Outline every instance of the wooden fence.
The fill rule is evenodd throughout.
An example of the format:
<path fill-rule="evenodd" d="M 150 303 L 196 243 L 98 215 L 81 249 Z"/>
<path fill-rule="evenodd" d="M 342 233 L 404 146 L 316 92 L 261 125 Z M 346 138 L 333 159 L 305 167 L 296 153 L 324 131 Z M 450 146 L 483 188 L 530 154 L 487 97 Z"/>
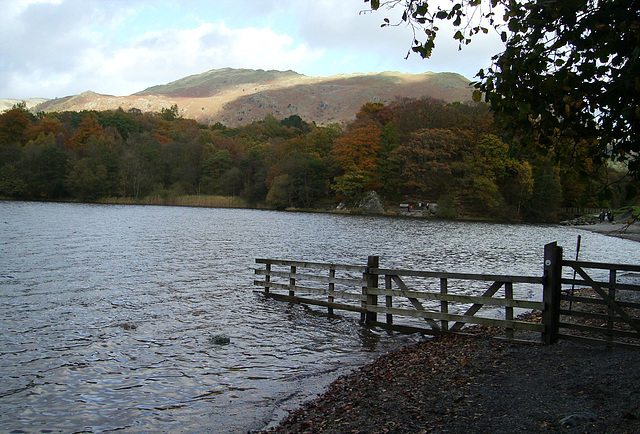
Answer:
<path fill-rule="evenodd" d="M 611 210 L 610 209 L 604 208 L 583 208 L 573 207 L 571 208 L 565 208 L 562 210 L 564 215 L 576 217 L 580 216 L 591 215 L 597 215 L 602 212 L 606 212 Z"/>
<path fill-rule="evenodd" d="M 279 300 L 323 307 L 332 315 L 337 310 L 359 313 L 363 323 L 408 331 L 420 331 L 426 333 L 461 332 L 465 325 L 474 324 L 498 327 L 504 330 L 504 338 L 510 340 L 539 340 L 550 345 L 560 338 L 590 339 L 561 331 L 569 329 L 583 333 L 594 333 L 592 325 L 578 325 L 566 320 L 566 316 L 606 320 L 606 342 L 626 345 L 630 342 L 640 342 L 640 326 L 633 313 L 628 313 L 626 309 L 640 309 L 640 303 L 616 300 L 616 290 L 634 291 L 640 296 L 640 286 L 615 282 L 616 271 L 640 271 L 640 266 L 582 263 L 562 260 L 562 248 L 553 243 L 545 246 L 544 268 L 542 276 L 524 276 L 454 273 L 380 268 L 379 257 L 370 256 L 366 266 L 361 266 L 269 259 L 256 259 L 256 263 L 265 266 L 254 271 L 263 278 L 254 280 L 255 285 L 262 287 L 264 295 Z M 605 284 L 590 278 L 583 270 L 599 267 L 612 271 L 614 277 Z M 592 287 L 602 301 L 575 293 L 575 285 Z M 589 313 L 578 307 L 588 303 L 607 306 L 607 313 Z M 562 278 L 565 267 L 575 269 L 582 279 Z M 525 318 L 515 315 L 519 311 L 539 311 L 542 315 Z M 626 342 L 616 342 L 615 338 L 623 338 Z M 381 322 L 377 315 L 385 315 Z"/>

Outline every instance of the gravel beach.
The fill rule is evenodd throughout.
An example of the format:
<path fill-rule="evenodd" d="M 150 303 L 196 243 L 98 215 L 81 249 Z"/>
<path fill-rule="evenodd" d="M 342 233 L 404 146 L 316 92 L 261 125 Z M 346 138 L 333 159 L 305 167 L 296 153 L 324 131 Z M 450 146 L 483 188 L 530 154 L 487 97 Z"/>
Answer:
<path fill-rule="evenodd" d="M 277 427 L 267 432 L 288 433 L 528 433 L 541 432 L 588 433 L 640 433 L 640 351 L 628 349 L 610 349 L 568 342 L 548 346 L 510 343 L 493 339 L 490 328 L 475 327 L 470 335 L 444 335 L 380 357 L 375 362 L 336 380 L 323 395 L 294 411 Z"/>
<path fill-rule="evenodd" d="M 575 225 L 574 227 L 611 236 L 628 239 L 640 242 L 640 219 L 630 223 L 632 216 L 629 214 L 617 217 L 613 223 L 607 221 L 600 223 L 581 225 Z"/>

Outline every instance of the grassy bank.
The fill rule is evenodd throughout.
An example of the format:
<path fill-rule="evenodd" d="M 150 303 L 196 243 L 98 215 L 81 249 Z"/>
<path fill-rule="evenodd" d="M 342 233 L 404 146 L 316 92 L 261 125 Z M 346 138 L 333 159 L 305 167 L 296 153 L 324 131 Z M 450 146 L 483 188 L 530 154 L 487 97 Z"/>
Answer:
<path fill-rule="evenodd" d="M 247 203 L 239 197 L 227 196 L 195 195 L 166 196 L 160 195 L 151 195 L 143 198 L 119 197 L 114 197 L 102 199 L 98 201 L 99 203 L 110 204 L 135 205 L 155 205 L 178 206 L 205 207 L 224 208 L 248 208 Z"/>

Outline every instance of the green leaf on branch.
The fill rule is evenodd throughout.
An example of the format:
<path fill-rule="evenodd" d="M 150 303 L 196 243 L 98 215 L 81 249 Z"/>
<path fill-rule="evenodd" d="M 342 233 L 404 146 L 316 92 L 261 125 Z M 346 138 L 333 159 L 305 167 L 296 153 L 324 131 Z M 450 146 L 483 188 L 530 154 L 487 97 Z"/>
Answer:
<path fill-rule="evenodd" d="M 436 18 L 441 19 L 447 19 L 448 17 L 448 13 L 445 11 L 441 10 L 436 14 Z"/>

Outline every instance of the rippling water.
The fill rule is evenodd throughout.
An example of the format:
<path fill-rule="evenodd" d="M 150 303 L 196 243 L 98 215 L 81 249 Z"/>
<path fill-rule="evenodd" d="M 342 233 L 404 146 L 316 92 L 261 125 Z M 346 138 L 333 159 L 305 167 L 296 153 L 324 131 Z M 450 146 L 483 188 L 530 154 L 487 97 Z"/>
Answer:
<path fill-rule="evenodd" d="M 253 292 L 253 270 L 255 257 L 364 264 L 368 255 L 380 255 L 382 266 L 431 270 L 541 275 L 543 245 L 554 240 L 566 247 L 567 257 L 575 254 L 576 234 L 583 234 L 581 260 L 640 263 L 638 243 L 557 226 L 511 225 L 244 210 L 8 202 L 0 204 L 0 431 L 31 432 L 45 430 L 100 432 L 121 429 L 129 431 L 240 432 L 264 427 L 284 415 L 286 410 L 317 394 L 337 376 L 415 338 L 360 327 L 354 319 L 316 315 L 299 306 L 267 300 Z M 215 337 L 228 337 L 231 343 L 220 346 Z"/>

